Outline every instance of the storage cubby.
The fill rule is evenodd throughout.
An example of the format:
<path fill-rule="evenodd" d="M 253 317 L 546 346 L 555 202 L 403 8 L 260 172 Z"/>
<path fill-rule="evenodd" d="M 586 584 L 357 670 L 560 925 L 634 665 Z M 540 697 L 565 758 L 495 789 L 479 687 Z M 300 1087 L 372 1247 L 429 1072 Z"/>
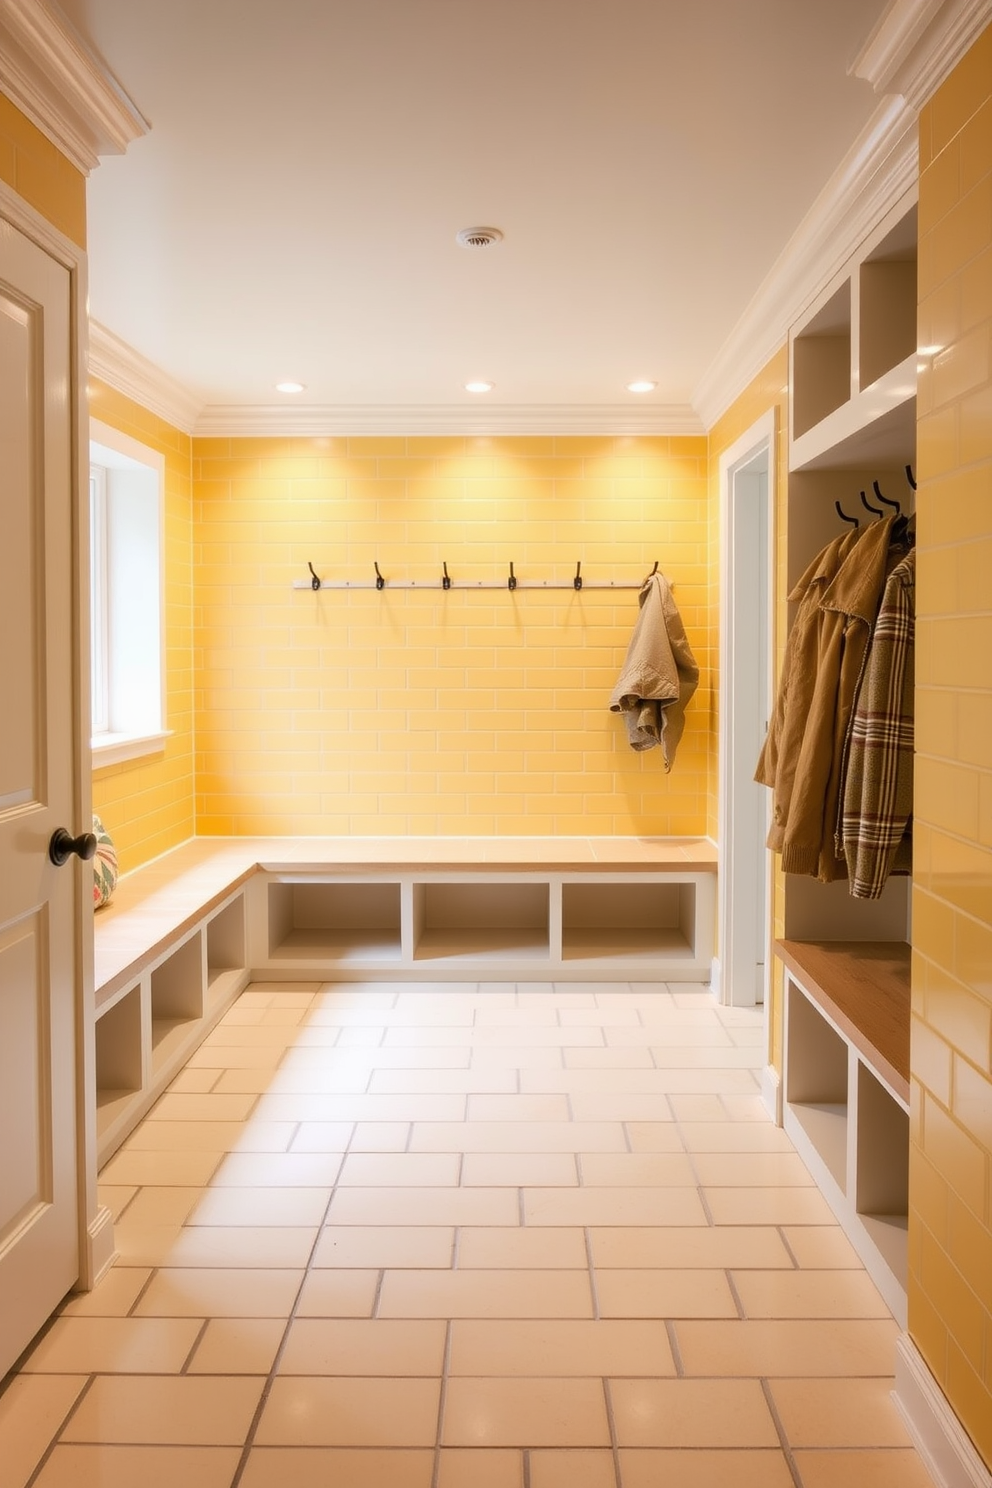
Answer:
<path fill-rule="evenodd" d="M 693 883 L 563 883 L 562 888 L 562 960 L 621 962 L 663 957 L 691 959 L 695 954 L 696 914 L 696 891 Z"/>
<path fill-rule="evenodd" d="M 793 1119 L 800 1127 L 842 1193 L 847 1191 L 848 1105 L 848 1045 L 811 1002 L 797 983 L 787 979 L 787 1023 L 786 1106 Z"/>
<path fill-rule="evenodd" d="M 97 1139 L 103 1139 L 121 1119 L 143 1086 L 142 991 L 140 983 L 136 983 L 101 1013 L 95 1028 L 95 1065 L 97 1096 Z"/>
<path fill-rule="evenodd" d="M 206 924 L 207 974 L 207 1001 L 209 1007 L 222 998 L 231 982 L 244 972 L 247 964 L 246 948 L 245 895 L 239 894 L 209 919 Z"/>
<path fill-rule="evenodd" d="M 793 437 L 804 434 L 849 400 L 852 392 L 852 314 L 850 281 L 845 281 L 806 323 L 793 342 Z"/>
<path fill-rule="evenodd" d="M 907 1270 L 908 1193 L 909 1187 L 909 1116 L 906 1109 L 863 1063 L 858 1063 L 856 1174 L 857 1178 L 856 1207 L 869 1238 L 894 1274 L 905 1277 Z"/>
<path fill-rule="evenodd" d="M 859 296 L 859 357 L 858 380 L 860 389 L 866 389 L 917 352 L 917 212 L 913 207 L 867 255 L 860 267 Z"/>
<path fill-rule="evenodd" d="M 448 962 L 481 958 L 494 961 L 547 959 L 550 955 L 549 926 L 550 887 L 549 883 L 520 881 L 512 882 L 442 882 L 413 884 L 413 959 Z"/>
<path fill-rule="evenodd" d="M 204 973 L 202 932 L 198 930 L 173 950 L 150 974 L 151 1039 L 153 1071 L 166 1065 L 186 1039 L 190 1025 L 198 1022 L 204 1014 Z"/>
<path fill-rule="evenodd" d="M 305 881 L 273 882 L 268 885 L 268 951 L 271 958 L 312 959 L 318 956 L 337 963 L 377 963 L 397 961 L 401 953 L 401 892 L 399 883 L 381 882 L 346 883 Z"/>

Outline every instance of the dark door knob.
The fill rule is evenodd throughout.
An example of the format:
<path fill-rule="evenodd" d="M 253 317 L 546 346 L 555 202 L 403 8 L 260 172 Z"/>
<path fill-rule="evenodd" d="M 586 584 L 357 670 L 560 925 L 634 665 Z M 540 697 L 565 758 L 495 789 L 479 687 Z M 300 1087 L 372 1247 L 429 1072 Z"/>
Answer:
<path fill-rule="evenodd" d="M 52 863 L 58 867 L 63 866 L 71 854 L 75 854 L 85 861 L 92 859 L 96 852 L 97 838 L 91 833 L 84 833 L 75 838 L 63 827 L 59 827 L 52 835 L 49 845 L 49 856 Z"/>

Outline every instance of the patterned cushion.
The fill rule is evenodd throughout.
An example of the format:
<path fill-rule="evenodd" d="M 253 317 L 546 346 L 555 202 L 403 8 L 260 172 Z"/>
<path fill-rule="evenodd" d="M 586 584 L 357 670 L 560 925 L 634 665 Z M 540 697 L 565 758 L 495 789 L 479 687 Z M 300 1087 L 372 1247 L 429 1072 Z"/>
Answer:
<path fill-rule="evenodd" d="M 97 849 L 93 860 L 94 878 L 93 900 L 95 909 L 108 903 L 116 887 L 118 879 L 118 860 L 116 848 L 98 816 L 93 816 L 93 831 L 97 838 Z"/>

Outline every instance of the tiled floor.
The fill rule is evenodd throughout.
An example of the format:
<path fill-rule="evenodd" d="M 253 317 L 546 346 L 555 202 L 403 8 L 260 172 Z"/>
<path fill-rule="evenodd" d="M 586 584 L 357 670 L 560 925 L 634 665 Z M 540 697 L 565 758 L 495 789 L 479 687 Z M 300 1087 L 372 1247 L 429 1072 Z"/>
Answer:
<path fill-rule="evenodd" d="M 0 1488 L 449 1488 L 850 1488 L 930 1488 L 889 1395 L 897 1328 L 784 1134 L 770 1124 L 757 1097 L 761 1015 L 720 1009 L 704 989 L 636 985 L 255 987 L 247 991 L 102 1175 L 104 1199 L 114 1208 L 120 1261 L 95 1292 L 69 1301 L 0 1395 Z"/>

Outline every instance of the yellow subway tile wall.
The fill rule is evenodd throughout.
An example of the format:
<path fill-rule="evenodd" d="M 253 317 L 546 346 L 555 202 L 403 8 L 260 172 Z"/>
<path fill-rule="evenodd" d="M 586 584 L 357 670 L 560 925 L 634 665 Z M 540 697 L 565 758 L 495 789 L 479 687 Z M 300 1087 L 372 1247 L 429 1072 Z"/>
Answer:
<path fill-rule="evenodd" d="M 774 642 L 777 676 L 781 672 L 789 623 L 787 602 L 788 504 L 788 347 L 784 344 L 715 424 L 709 435 L 711 497 L 715 534 L 720 506 L 720 456 L 772 408 L 776 413 L 775 446 L 775 493 Z M 776 1069 L 781 1069 L 783 1014 L 783 970 L 780 961 L 772 959 L 772 1005 L 769 1018 L 770 1060 Z M 707 831 L 715 840 L 718 835 L 718 660 L 715 660 L 712 686 L 714 698 Z M 773 874 L 772 897 L 772 934 L 777 938 L 784 936 L 784 902 L 785 880 L 776 857 Z M 714 538 L 711 556 L 711 613 L 714 636 L 719 636 L 719 542 Z"/>
<path fill-rule="evenodd" d="M 194 831 L 192 623 L 192 521 L 190 437 L 111 388 L 91 378 L 89 385 L 90 415 L 161 453 L 165 458 L 165 556 L 166 726 L 171 735 L 162 752 L 93 771 L 93 807 L 114 839 L 123 872 L 135 868 L 190 837 Z"/>
<path fill-rule="evenodd" d="M 711 545 L 706 437 L 198 439 L 193 442 L 197 828 L 203 834 L 702 834 L 707 831 L 713 639 Z M 671 583 L 702 673 L 674 769 L 666 775 L 659 749 L 634 753 L 608 704 L 638 612 L 637 586 L 657 561 Z M 454 580 L 507 580 L 512 561 L 517 579 L 570 581 L 579 562 L 584 580 L 618 580 L 636 586 L 620 590 L 441 589 L 442 564 Z M 372 580 L 378 562 L 385 590 L 294 590 L 311 563 L 323 579 Z M 425 583 L 425 589 L 389 589 L 398 577 Z"/>
<path fill-rule="evenodd" d="M 920 346 L 939 349 L 921 364 L 919 403 L 917 750 L 915 845 L 909 1328 L 912 1336 L 987 1464 L 992 1465 L 992 833 L 992 380 L 992 33 L 987 30 L 921 115 L 920 250 Z"/>
<path fill-rule="evenodd" d="M 8 98 L 0 93 L 0 179 L 12 188 L 54 226 L 79 246 L 86 247 L 86 216 L 85 177 Z"/>

